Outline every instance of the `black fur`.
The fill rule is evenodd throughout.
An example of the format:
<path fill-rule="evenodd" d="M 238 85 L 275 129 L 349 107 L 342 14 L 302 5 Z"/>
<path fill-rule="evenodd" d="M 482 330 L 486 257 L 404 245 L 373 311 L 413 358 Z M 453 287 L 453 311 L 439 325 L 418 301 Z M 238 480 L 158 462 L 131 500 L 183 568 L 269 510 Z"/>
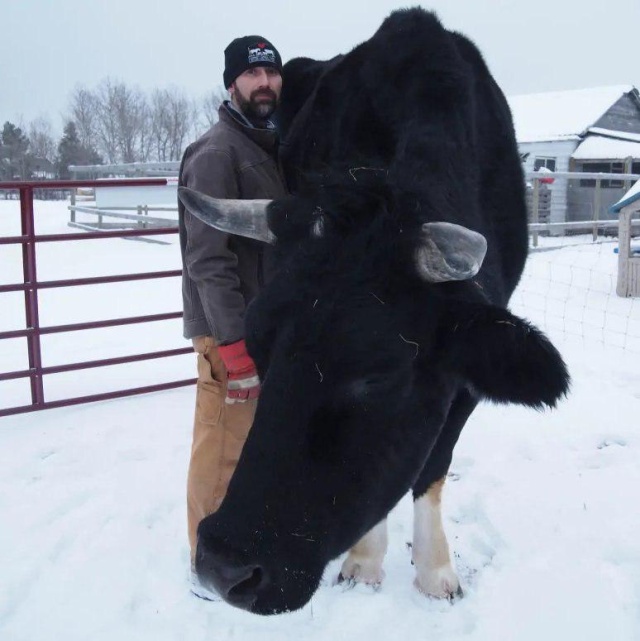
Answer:
<path fill-rule="evenodd" d="M 527 237 L 523 179 L 508 106 L 474 45 L 460 35 L 444 30 L 433 14 L 414 8 L 393 13 L 372 38 L 347 55 L 325 63 L 300 59 L 286 64 L 282 125 L 288 129 L 285 170 L 296 195 L 271 205 L 269 223 L 278 238 L 280 269 L 275 279 L 251 306 L 247 319 L 247 343 L 264 382 L 257 417 L 220 512 L 205 519 L 200 526 L 196 570 L 234 604 L 263 614 L 301 607 L 314 593 L 327 562 L 345 551 L 387 514 L 411 487 L 419 495 L 446 472 L 460 431 L 479 399 L 552 407 L 567 390 L 568 374 L 559 354 L 540 332 L 505 309 L 526 260 Z M 413 264 L 422 224 L 433 221 L 452 221 L 484 234 L 488 242 L 488 253 L 478 276 L 469 282 L 425 284 Z"/>

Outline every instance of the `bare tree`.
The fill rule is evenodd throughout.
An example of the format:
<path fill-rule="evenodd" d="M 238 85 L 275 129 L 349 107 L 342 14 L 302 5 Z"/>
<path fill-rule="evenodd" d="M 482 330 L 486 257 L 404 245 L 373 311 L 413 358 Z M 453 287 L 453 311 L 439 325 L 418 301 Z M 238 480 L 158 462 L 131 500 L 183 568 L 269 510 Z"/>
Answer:
<path fill-rule="evenodd" d="M 118 132 L 118 144 L 122 162 L 131 163 L 139 160 L 140 137 L 144 128 L 146 110 L 147 112 L 146 97 L 139 89 L 130 89 L 123 83 L 117 83 L 115 94 L 116 119 Z"/>
<path fill-rule="evenodd" d="M 183 90 L 175 87 L 154 90 L 148 95 L 116 79 L 107 77 L 103 79 L 94 91 L 81 86 L 75 87 L 70 100 L 70 117 L 76 124 L 81 145 L 98 151 L 107 163 L 131 162 L 155 160 L 163 161 L 179 160 L 188 142 L 198 137 L 216 122 L 218 109 L 227 96 L 226 91 L 220 86 L 198 101 L 190 99 Z"/>
<path fill-rule="evenodd" d="M 159 161 L 178 160 L 181 156 L 191 129 L 193 116 L 192 105 L 184 92 L 175 88 L 158 90 L 154 91 L 151 98 L 152 128 L 155 146 L 155 155 Z"/>
<path fill-rule="evenodd" d="M 29 124 L 28 136 L 30 144 L 30 153 L 34 158 L 45 159 L 53 164 L 56 156 L 56 143 L 54 139 L 52 126 L 50 121 L 46 118 L 41 117 L 34 120 Z"/>
<path fill-rule="evenodd" d="M 151 98 L 151 122 L 154 150 L 154 154 L 157 160 L 162 161 L 167 160 L 167 156 L 169 143 L 169 133 L 168 129 L 169 111 L 168 103 L 165 90 L 157 89 L 153 91 Z"/>
<path fill-rule="evenodd" d="M 192 114 L 190 102 L 184 93 L 174 88 L 170 92 L 170 129 L 171 133 L 170 140 L 170 160 L 179 160 L 186 145 L 191 125 Z"/>
<path fill-rule="evenodd" d="M 124 82 L 106 78 L 99 85 L 96 93 L 98 149 L 106 158 L 109 163 L 123 162 L 128 163 L 135 162 L 148 156 L 150 149 L 147 129 L 149 121 L 149 110 L 146 97 L 138 88 L 130 88 Z"/>
<path fill-rule="evenodd" d="M 195 140 L 205 133 L 209 128 L 208 124 L 203 124 L 204 119 L 201 115 L 201 101 L 195 99 L 191 99 L 190 104 L 190 121 L 191 125 L 189 133 L 190 141 Z"/>
<path fill-rule="evenodd" d="M 119 161 L 119 144 L 118 119 L 116 113 L 117 91 L 117 85 L 113 79 L 106 78 L 101 81 L 96 93 L 97 115 L 97 127 L 98 149 L 105 158 L 108 163 L 115 163 Z"/>
<path fill-rule="evenodd" d="M 139 160 L 145 162 L 155 159 L 154 152 L 154 141 L 152 119 L 152 109 L 148 99 L 145 99 L 144 107 L 140 113 L 140 117 L 139 152 Z"/>
<path fill-rule="evenodd" d="M 219 86 L 204 96 L 202 100 L 202 113 L 205 125 L 207 129 L 214 125 L 218 120 L 218 110 L 223 101 L 228 98 L 227 92 L 223 87 Z"/>
<path fill-rule="evenodd" d="M 79 85 L 73 90 L 70 101 L 70 116 L 66 120 L 72 120 L 76 125 L 79 140 L 82 145 L 88 148 L 97 148 L 99 144 L 98 127 L 99 129 L 99 107 L 97 94 Z"/>

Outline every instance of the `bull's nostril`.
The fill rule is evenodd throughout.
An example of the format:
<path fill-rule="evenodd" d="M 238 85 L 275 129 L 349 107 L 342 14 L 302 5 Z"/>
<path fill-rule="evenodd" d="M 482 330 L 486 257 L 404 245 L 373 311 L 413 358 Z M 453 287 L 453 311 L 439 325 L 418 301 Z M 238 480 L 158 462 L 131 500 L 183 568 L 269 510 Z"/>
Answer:
<path fill-rule="evenodd" d="M 227 593 L 229 597 L 246 597 L 255 595 L 256 590 L 261 586 L 264 580 L 264 572 L 262 568 L 257 566 L 251 570 L 249 575 L 229 589 Z"/>

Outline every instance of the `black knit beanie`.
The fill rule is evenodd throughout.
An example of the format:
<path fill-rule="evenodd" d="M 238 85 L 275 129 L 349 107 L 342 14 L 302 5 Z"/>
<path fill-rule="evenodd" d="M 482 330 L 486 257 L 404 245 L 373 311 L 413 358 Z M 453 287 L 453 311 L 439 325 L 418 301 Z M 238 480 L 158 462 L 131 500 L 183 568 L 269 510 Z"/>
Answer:
<path fill-rule="evenodd" d="M 263 66 L 272 67 L 282 71 L 282 61 L 279 52 L 267 39 L 257 35 L 252 35 L 234 39 L 227 47 L 224 52 L 225 56 L 225 67 L 223 78 L 225 88 L 229 88 L 238 76 L 252 66 Z"/>

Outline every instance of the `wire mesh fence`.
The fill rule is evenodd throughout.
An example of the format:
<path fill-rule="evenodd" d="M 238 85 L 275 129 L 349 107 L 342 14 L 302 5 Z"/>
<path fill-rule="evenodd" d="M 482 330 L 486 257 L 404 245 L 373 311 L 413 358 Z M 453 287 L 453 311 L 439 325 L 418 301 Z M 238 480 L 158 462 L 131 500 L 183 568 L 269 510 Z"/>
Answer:
<path fill-rule="evenodd" d="M 596 343 L 605 347 L 618 348 L 640 354 L 640 298 L 620 298 L 616 293 L 618 246 L 617 239 L 600 239 L 594 243 L 589 235 L 579 236 L 541 239 L 539 248 L 532 250 L 522 279 L 511 301 L 512 309 L 534 321 L 546 331 L 553 334 L 582 339 L 586 345 Z"/>

